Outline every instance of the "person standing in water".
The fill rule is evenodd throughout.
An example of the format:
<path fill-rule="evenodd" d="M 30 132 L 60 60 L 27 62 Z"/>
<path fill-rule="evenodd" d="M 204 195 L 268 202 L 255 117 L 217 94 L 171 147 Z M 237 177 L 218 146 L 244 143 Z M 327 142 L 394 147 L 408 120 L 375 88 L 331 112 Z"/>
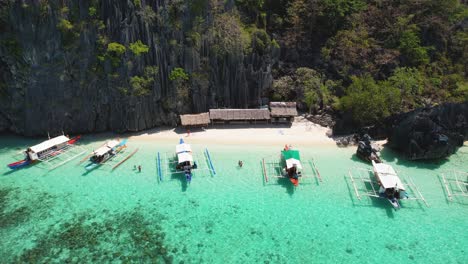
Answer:
<path fill-rule="evenodd" d="M 138 168 L 138 172 L 141 172 L 141 165 L 139 165 Z"/>

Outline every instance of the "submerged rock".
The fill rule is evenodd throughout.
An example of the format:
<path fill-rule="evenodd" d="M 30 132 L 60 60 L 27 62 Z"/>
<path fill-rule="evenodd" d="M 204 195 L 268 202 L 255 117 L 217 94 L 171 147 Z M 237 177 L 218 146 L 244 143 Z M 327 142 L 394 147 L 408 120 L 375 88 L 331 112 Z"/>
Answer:
<path fill-rule="evenodd" d="M 387 126 L 389 146 L 394 149 L 405 154 L 410 160 L 433 159 L 437 159 L 444 158 L 456 152 L 459 147 L 462 146 L 464 141 L 468 139 L 468 102 L 456 104 L 454 103 L 448 103 L 432 108 L 422 108 L 390 118 L 386 121 Z"/>

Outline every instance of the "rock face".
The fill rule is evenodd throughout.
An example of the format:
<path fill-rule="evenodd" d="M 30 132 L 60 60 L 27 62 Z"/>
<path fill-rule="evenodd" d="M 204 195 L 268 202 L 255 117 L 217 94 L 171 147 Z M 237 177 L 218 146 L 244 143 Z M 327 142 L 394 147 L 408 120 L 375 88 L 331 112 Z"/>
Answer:
<path fill-rule="evenodd" d="M 356 153 L 357 156 L 362 159 L 366 161 L 371 162 L 372 160 L 378 163 L 382 163 L 381 162 L 379 151 L 380 153 L 380 147 L 375 144 L 371 143 L 371 138 L 369 135 L 365 134 L 366 135 L 362 136 L 358 143 L 358 147 Z"/>
<path fill-rule="evenodd" d="M 405 154 L 410 160 L 427 159 L 438 159 L 446 157 L 454 153 L 458 147 L 463 145 L 464 140 L 468 140 L 468 102 L 460 104 L 445 104 L 429 109 L 426 108 L 417 110 L 391 118 L 386 122 L 388 125 L 387 129 L 389 137 L 388 138 L 390 147 Z"/>
<path fill-rule="evenodd" d="M 132 0 L 114 1 L 110 0 L 92 1 L 53 0 L 45 1 L 9 1 L 0 4 L 0 131 L 7 130 L 29 136 L 62 133 L 83 133 L 109 130 L 116 131 L 137 131 L 161 125 L 176 125 L 178 113 L 199 112 L 216 107 L 251 107 L 259 105 L 264 92 L 272 83 L 271 69 L 279 55 L 279 50 L 267 41 L 261 43 L 261 50 L 253 37 L 249 47 L 244 46 L 238 47 L 236 43 L 220 43 L 220 39 L 239 40 L 238 31 L 228 32 L 222 27 L 224 19 L 230 22 L 228 14 L 233 6 L 233 0 L 224 1 L 224 6 L 211 6 L 211 1 L 197 1 L 201 6 L 195 7 L 187 1 L 138 1 Z M 182 68 L 190 77 L 187 84 L 188 94 L 184 100 L 179 97 L 176 83 L 168 77 L 175 68 Z M 139 40 L 149 47 L 148 51 L 138 55 L 128 48 Z M 125 52 L 117 54 L 108 48 L 109 43 L 118 43 L 126 47 Z M 135 83 L 134 77 L 145 78 L 143 94 L 136 89 L 143 84 Z M 234 47 L 222 53 L 223 47 Z"/>

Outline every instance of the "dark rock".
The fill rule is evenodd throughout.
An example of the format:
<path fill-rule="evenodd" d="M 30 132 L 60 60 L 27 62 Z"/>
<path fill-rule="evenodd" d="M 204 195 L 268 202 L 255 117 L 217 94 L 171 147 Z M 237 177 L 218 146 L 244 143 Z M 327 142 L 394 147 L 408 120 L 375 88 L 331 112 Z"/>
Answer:
<path fill-rule="evenodd" d="M 388 141 L 390 147 L 404 154 L 411 160 L 426 159 L 438 159 L 446 157 L 456 152 L 459 147 L 462 146 L 464 141 L 468 139 L 468 102 L 456 104 L 452 103 L 443 104 L 433 108 L 423 108 L 407 113 L 392 117 L 386 120 L 388 135 L 389 133 Z"/>
<path fill-rule="evenodd" d="M 371 142 L 371 137 L 367 134 L 365 134 L 359 139 L 358 146 L 356 154 L 358 157 L 366 161 L 371 162 L 372 160 L 378 163 L 381 163 L 380 154 L 379 155 L 380 149 L 380 147 L 372 143 Z"/>
<path fill-rule="evenodd" d="M 304 117 L 308 120 L 312 122 L 320 125 L 324 127 L 332 127 L 335 125 L 335 121 L 333 117 L 330 114 L 324 113 L 320 115 L 314 115 L 306 114 Z"/>

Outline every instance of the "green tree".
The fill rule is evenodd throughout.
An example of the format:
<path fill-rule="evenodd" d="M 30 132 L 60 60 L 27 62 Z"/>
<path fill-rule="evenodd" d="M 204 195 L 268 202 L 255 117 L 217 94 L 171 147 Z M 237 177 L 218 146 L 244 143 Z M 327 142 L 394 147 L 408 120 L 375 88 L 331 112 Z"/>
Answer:
<path fill-rule="evenodd" d="M 403 31 L 400 41 L 399 49 L 408 62 L 409 65 L 415 66 L 428 64 L 430 60 L 429 61 L 428 48 L 426 47 L 421 47 L 420 39 L 415 28 Z"/>
<path fill-rule="evenodd" d="M 169 79 L 174 83 L 176 90 L 177 97 L 182 104 L 185 105 L 189 102 L 190 95 L 189 84 L 188 82 L 190 77 L 189 76 L 184 70 L 183 68 L 177 67 L 170 72 Z"/>
<path fill-rule="evenodd" d="M 354 122 L 359 125 L 364 125 L 371 124 L 400 110 L 400 91 L 396 88 L 393 87 L 387 82 L 376 83 L 374 79 L 370 75 L 366 75 L 362 77 L 353 76 L 351 85 L 345 90 L 345 96 L 340 99 L 340 108 L 344 111 L 349 111 L 352 115 Z"/>
<path fill-rule="evenodd" d="M 420 105 L 419 101 L 419 97 L 422 93 L 424 89 L 424 74 L 420 73 L 418 69 L 414 68 L 408 68 L 404 67 L 402 68 L 397 68 L 392 76 L 388 78 L 389 83 L 394 87 L 400 89 L 404 109 L 407 110 L 413 109 L 415 107 Z"/>

